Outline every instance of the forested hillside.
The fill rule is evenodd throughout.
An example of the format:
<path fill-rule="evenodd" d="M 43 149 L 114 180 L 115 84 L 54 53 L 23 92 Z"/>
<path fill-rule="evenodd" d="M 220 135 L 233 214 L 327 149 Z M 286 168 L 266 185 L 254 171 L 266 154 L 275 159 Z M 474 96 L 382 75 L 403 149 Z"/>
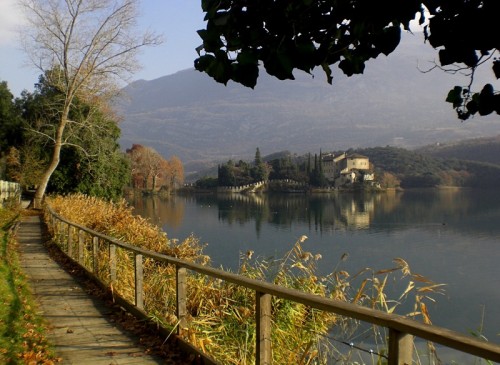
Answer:
<path fill-rule="evenodd" d="M 347 153 L 358 153 L 368 157 L 375 170 L 377 181 L 381 183 L 382 187 L 395 187 L 410 188 L 444 186 L 488 188 L 497 188 L 500 184 L 500 165 L 490 163 L 449 158 L 448 159 L 435 157 L 428 154 L 402 148 L 388 147 L 378 147 L 348 150 Z M 296 155 L 286 150 L 261 157 L 268 165 L 270 179 L 290 179 L 301 182 L 310 183 L 305 172 L 309 161 L 311 172 L 315 154 Z M 189 180 L 193 181 L 203 176 L 217 177 L 217 172 L 214 168 L 202 172 Z M 241 160 L 235 164 L 240 167 L 247 165 L 251 161 L 245 162 Z M 337 151 L 333 153 L 337 155 L 345 151 Z"/>
<path fill-rule="evenodd" d="M 454 158 L 462 160 L 466 160 L 484 162 L 500 165 L 500 136 L 497 136 L 489 138 L 481 138 L 464 140 L 456 143 L 440 144 L 422 147 L 415 151 L 423 154 L 435 157 L 444 158 Z"/>
<path fill-rule="evenodd" d="M 471 187 L 482 187 L 487 188 L 498 187 L 500 182 L 500 166 L 489 163 L 456 159 L 447 159 L 434 157 L 429 155 L 400 148 L 388 147 L 376 147 L 374 148 L 358 149 L 355 152 L 368 156 L 375 167 L 380 176 L 383 172 L 389 172 L 399 179 L 402 187 L 427 187 L 439 185 Z"/>

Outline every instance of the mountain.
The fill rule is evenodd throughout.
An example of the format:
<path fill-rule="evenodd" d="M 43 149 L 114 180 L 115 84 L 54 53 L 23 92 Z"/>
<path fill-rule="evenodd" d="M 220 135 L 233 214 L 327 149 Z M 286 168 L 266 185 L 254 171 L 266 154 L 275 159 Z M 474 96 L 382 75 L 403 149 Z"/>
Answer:
<path fill-rule="evenodd" d="M 425 73 L 421 71 L 432 69 L 437 52 L 428 45 L 424 45 L 420 33 L 405 36 L 396 53 L 367 62 L 365 74 L 347 77 L 339 73 L 334 74 L 333 85 L 329 85 L 321 71 L 314 76 L 298 71 L 294 81 L 280 81 L 262 72 L 254 91 L 232 82 L 225 86 L 217 83 L 206 75 L 191 69 L 149 81 L 139 80 L 127 86 L 116 104 L 119 113 L 123 116 L 121 145 L 125 149 L 136 143 L 151 146 L 166 157 L 178 155 L 189 172 L 218 161 L 249 159 L 254 155 L 257 146 L 264 155 L 285 149 L 297 153 L 313 152 L 388 145 L 408 148 L 441 142 L 496 135 L 500 129 L 499 116 L 480 117 L 461 123 L 449 103 L 444 101 L 449 90 L 456 85 L 466 85 L 469 81 L 466 77 L 437 70 Z M 478 74 L 475 78 L 478 85 L 482 85 L 484 76 Z"/>
<path fill-rule="evenodd" d="M 454 159 L 481 162 L 493 164 L 500 166 L 500 135 L 494 137 L 470 139 L 465 140 L 452 143 L 441 143 L 422 147 L 416 150 L 416 152 L 434 157 L 450 159 Z"/>
<path fill-rule="evenodd" d="M 375 147 L 355 150 L 356 152 L 369 157 L 370 163 L 374 164 L 376 171 L 380 171 L 388 172 L 396 176 L 400 181 L 401 187 L 405 188 L 416 187 L 430 187 L 438 185 L 480 188 L 492 188 L 497 189 L 500 181 L 500 165 L 478 160 L 436 157 L 427 153 L 425 148 L 410 151 L 402 148 L 388 147 Z"/>

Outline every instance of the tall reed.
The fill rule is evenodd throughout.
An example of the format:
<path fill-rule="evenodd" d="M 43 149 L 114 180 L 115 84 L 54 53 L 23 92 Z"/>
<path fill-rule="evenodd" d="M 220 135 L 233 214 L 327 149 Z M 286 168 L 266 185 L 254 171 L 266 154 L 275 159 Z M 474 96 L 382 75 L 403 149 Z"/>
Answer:
<path fill-rule="evenodd" d="M 301 236 L 284 257 L 279 259 L 255 259 L 252 252 L 241 254 L 238 274 L 326 297 L 367 306 L 392 313 L 405 301 L 412 300 L 414 304 L 409 316 L 430 322 L 426 303 L 434 300 L 431 294 L 440 293 L 441 287 L 422 276 L 411 272 L 408 264 L 401 258 L 396 259 L 394 268 L 383 270 L 365 269 L 352 277 L 346 271 L 338 270 L 323 276 L 318 274 L 317 263 L 322 257 L 303 249 L 307 237 Z M 220 280 L 190 272 L 188 276 L 188 327 L 182 332 L 190 342 L 224 364 L 251 364 L 255 362 L 255 291 Z M 134 216 L 131 208 L 124 202 L 112 203 L 91 197 L 78 194 L 63 197 L 59 196 L 47 198 L 47 203 L 60 215 L 71 221 L 137 246 L 207 266 L 211 259 L 203 253 L 203 246 L 195 236 L 190 236 L 182 241 L 169 238 L 165 232 L 142 217 Z M 335 341 L 330 337 L 333 328 L 339 330 L 344 335 L 357 331 L 358 323 L 333 314 L 312 309 L 301 304 L 274 297 L 272 301 L 273 327 L 272 331 L 273 359 L 274 363 L 315 364 L 326 364 L 332 357 L 347 361 L 344 352 L 336 347 Z M 161 325 L 173 327 L 179 325 L 175 313 L 175 267 L 147 259 L 144 263 L 144 286 L 145 310 Z M 133 302 L 134 272 L 133 258 L 123 250 L 117 250 L 118 263 L 117 280 L 110 282 L 106 247 L 99 245 L 99 271 L 103 280 L 108 281 L 113 290 Z M 390 277 L 396 276 L 403 289 L 397 299 L 388 299 L 386 290 Z M 380 355 L 385 351 L 385 335 L 373 327 L 374 341 L 378 346 Z M 85 254 L 87 265 L 91 266 L 92 243 L 87 239 Z M 384 357 L 377 354 L 376 363 Z"/>

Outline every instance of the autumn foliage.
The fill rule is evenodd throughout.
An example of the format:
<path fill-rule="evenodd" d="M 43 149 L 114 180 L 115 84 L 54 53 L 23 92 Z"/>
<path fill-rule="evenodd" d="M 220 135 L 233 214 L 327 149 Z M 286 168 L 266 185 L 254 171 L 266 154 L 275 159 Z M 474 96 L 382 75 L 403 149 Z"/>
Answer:
<path fill-rule="evenodd" d="M 182 163 L 178 157 L 174 156 L 169 160 L 166 159 L 161 155 L 152 147 L 143 146 L 139 144 L 134 144 L 131 148 L 126 151 L 131 161 L 132 171 L 132 184 L 133 188 L 153 191 L 164 190 L 170 191 L 174 190 L 183 184 L 184 180 L 184 171 Z"/>
<path fill-rule="evenodd" d="M 394 267 L 382 270 L 365 269 L 352 276 L 338 266 L 348 257 L 344 254 L 331 273 L 325 275 L 318 273 L 317 264 L 322 256 L 308 252 L 307 236 L 300 236 L 283 257 L 265 259 L 253 256 L 252 250 L 241 254 L 238 275 L 329 298 L 354 303 L 394 314 L 404 302 L 409 301 L 411 312 L 406 315 L 430 323 L 426 302 L 433 302 L 432 294 L 439 294 L 442 286 L 412 272 L 405 260 L 396 257 Z M 186 280 L 188 289 L 186 298 L 187 326 L 182 329 L 182 337 L 223 364 L 243 365 L 255 362 L 256 324 L 255 291 L 248 288 L 189 271 Z M 326 364 L 333 358 L 338 358 L 343 363 L 351 363 L 359 354 L 356 348 L 341 349 L 329 335 L 334 330 L 344 337 L 356 337 L 362 329 L 354 322 L 335 314 L 310 308 L 302 304 L 274 296 L 272 302 L 273 328 L 272 332 L 273 362 L 279 364 Z M 111 203 L 78 194 L 64 197 L 51 197 L 47 199 L 48 206 L 65 219 L 145 249 L 208 266 L 210 258 L 203 254 L 203 245 L 192 235 L 181 241 L 169 237 L 162 230 L 143 218 L 132 214 L 132 210 L 125 202 Z M 173 329 L 180 325 L 176 312 L 176 267 L 148 258 L 143 261 L 144 310 L 160 325 Z M 114 294 L 118 294 L 134 303 L 134 259 L 126 249 L 116 249 L 116 280 L 109 276 L 109 248 L 100 241 L 97 273 L 103 281 L 108 283 Z M 383 363 L 387 333 L 374 326 L 372 334 L 362 334 L 374 337 L 379 345 L 373 355 L 374 363 Z M 51 223 L 50 214 L 46 211 L 49 228 L 56 242 L 63 247 L 69 243 L 64 236 L 69 232 L 60 225 Z M 83 264 L 90 270 L 94 263 L 92 257 L 93 246 L 91 237 L 86 234 Z M 393 290 L 393 285 L 397 286 L 396 291 L 402 293 L 397 300 L 391 300 L 386 293 Z M 78 236 L 73 232 L 71 253 L 77 253 Z"/>

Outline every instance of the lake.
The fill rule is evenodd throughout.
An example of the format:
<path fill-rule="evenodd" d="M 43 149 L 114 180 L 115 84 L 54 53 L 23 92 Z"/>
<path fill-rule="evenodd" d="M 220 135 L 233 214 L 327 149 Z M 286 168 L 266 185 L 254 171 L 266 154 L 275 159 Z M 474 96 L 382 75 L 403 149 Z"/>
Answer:
<path fill-rule="evenodd" d="M 433 296 L 437 301 L 428 307 L 434 324 L 465 333 L 476 332 L 483 322 L 482 333 L 492 342 L 500 343 L 500 192 L 488 190 L 440 189 L 382 193 L 369 195 L 342 193 L 337 194 L 215 195 L 174 196 L 167 199 L 155 197 L 139 197 L 131 200 L 135 213 L 150 218 L 152 222 L 162 227 L 169 237 L 181 239 L 193 233 L 203 242 L 208 244 L 204 252 L 211 257 L 213 266 L 237 270 L 241 253 L 251 250 L 259 257 L 280 257 L 289 250 L 300 236 L 306 235 L 305 249 L 322 255 L 318 268 L 324 275 L 336 268 L 353 274 L 364 268 L 383 269 L 394 267 L 393 258 L 402 258 L 407 261 L 413 273 L 421 274 L 435 282 L 446 284 L 444 295 Z M 412 310 L 403 306 L 401 312 Z"/>

